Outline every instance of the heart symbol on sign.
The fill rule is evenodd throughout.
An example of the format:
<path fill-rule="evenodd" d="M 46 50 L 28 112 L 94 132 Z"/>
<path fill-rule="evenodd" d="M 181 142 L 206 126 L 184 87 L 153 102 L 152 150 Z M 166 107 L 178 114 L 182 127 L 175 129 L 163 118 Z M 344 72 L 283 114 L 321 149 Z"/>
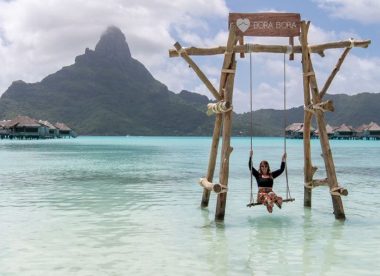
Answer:
<path fill-rule="evenodd" d="M 245 19 L 240 18 L 238 19 L 237 19 L 236 23 L 238 28 L 243 32 L 244 32 L 249 28 L 250 24 L 250 22 L 248 18 L 243 18 Z"/>

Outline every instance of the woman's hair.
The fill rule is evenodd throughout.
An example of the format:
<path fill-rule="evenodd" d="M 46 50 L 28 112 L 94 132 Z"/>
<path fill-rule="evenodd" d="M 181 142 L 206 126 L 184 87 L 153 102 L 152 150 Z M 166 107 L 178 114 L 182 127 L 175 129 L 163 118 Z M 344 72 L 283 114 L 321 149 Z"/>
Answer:
<path fill-rule="evenodd" d="M 267 174 L 271 175 L 270 167 L 268 161 L 264 160 L 260 162 L 259 169 L 259 173 L 262 174 L 263 174 L 261 169 L 263 165 L 264 166 L 267 166 L 268 170 L 267 168 Z"/>

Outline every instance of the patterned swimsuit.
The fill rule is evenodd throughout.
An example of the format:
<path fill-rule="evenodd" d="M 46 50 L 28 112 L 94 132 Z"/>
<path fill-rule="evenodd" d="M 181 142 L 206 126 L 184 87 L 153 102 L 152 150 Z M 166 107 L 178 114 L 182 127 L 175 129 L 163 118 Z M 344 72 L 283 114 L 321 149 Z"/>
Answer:
<path fill-rule="evenodd" d="M 285 167 L 285 162 L 281 162 L 281 168 L 271 173 L 270 177 L 266 178 L 262 177 L 262 176 L 252 165 L 252 160 L 250 156 L 249 163 L 249 169 L 251 170 L 252 174 L 255 178 L 258 185 L 258 189 L 257 202 L 264 204 L 267 208 L 267 210 L 271 213 L 275 203 L 280 209 L 282 204 L 282 197 L 276 195 L 272 190 L 273 186 L 273 179 L 279 176 L 284 171 Z"/>

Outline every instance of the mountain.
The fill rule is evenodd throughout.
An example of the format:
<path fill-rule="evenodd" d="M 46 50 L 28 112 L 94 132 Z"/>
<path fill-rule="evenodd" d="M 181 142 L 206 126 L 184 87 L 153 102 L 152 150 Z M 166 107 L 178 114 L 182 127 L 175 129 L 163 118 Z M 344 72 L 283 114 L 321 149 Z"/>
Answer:
<path fill-rule="evenodd" d="M 101 37 L 94 50 L 86 49 L 84 54 L 76 57 L 74 64 L 63 68 L 57 72 L 46 77 L 41 82 L 29 84 L 22 81 L 14 81 L 0 99 L 0 118 L 11 118 L 19 114 L 51 121 L 62 121 L 66 123 L 81 135 L 180 135 L 191 134 L 198 135 L 212 132 L 209 126 L 212 119 L 205 114 L 208 98 L 197 94 L 186 91 L 176 94 L 168 90 L 166 86 L 153 78 L 149 71 L 138 61 L 132 58 L 127 42 L 123 33 L 117 27 L 109 27 Z M 203 104 L 203 109 L 197 105 Z"/>
<path fill-rule="evenodd" d="M 124 35 L 117 27 L 109 27 L 102 35 L 94 50 L 85 49 L 85 53 L 76 57 L 74 64 L 66 67 L 36 83 L 26 83 L 22 81 L 15 81 L 0 98 L 0 119 L 10 119 L 20 114 L 52 122 L 63 121 L 81 135 L 211 135 L 213 130 L 214 116 L 208 117 L 206 113 L 207 105 L 210 101 L 207 97 L 187 91 L 176 94 L 168 90 L 166 86 L 153 78 L 149 71 L 138 61 L 132 57 Z M 373 121 L 380 123 L 380 114 L 377 106 L 380 101 L 380 93 L 362 93 L 354 96 L 342 95 L 326 95 L 325 99 L 333 99 L 336 111 L 326 113 L 326 120 L 331 125 L 337 126 L 343 123 L 356 126 Z M 253 112 L 253 136 L 281 136 L 284 131 L 284 119 L 286 114 L 286 124 L 303 121 L 303 106 L 286 110 L 263 109 Z M 250 135 L 250 113 L 233 114 L 233 135 Z"/>

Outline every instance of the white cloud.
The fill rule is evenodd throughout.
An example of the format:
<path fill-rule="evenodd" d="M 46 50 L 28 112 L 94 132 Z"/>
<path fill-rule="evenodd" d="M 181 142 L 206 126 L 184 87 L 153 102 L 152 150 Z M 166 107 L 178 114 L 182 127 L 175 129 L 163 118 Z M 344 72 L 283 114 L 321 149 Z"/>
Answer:
<path fill-rule="evenodd" d="M 177 39 L 183 46 L 214 47 L 226 45 L 227 36 L 227 18 L 228 10 L 224 0 L 176 0 L 108 0 L 68 0 L 64 1 L 54 0 L 16 0 L 9 2 L 0 1 L 0 94 L 5 91 L 12 81 L 21 79 L 27 82 L 35 82 L 65 66 L 73 64 L 75 56 L 82 54 L 87 46 L 93 49 L 101 34 L 109 25 L 118 26 L 125 35 L 133 56 L 145 65 L 155 78 L 167 85 L 170 90 L 178 92 L 184 89 L 205 95 L 212 99 L 212 95 L 188 65 L 181 58 L 168 58 L 168 51 Z M 255 54 L 253 56 L 253 74 L 254 109 L 265 108 L 283 109 L 283 72 L 282 54 Z M 328 92 L 337 93 L 380 92 L 377 73 L 380 68 L 380 57 L 359 56 L 366 50 L 360 49 L 352 49 Z M 239 113 L 249 111 L 249 55 L 244 59 L 237 58 L 238 63 L 234 93 L 234 110 Z M 296 55 L 296 61 L 287 61 L 287 102 L 289 107 L 303 105 L 302 71 L 300 55 Z M 317 44 L 346 39 L 352 37 L 359 39 L 358 30 L 352 31 L 348 26 L 346 30 L 322 29 L 315 19 L 309 29 L 309 44 Z M 341 50 L 327 50 L 325 59 L 313 54 L 313 62 L 320 88 L 334 67 L 340 55 Z M 192 57 L 213 84 L 218 89 L 223 55 Z M 287 38 L 272 38 L 246 37 L 245 42 L 265 44 L 287 44 Z M 355 5 L 356 1 L 331 1 L 333 7 L 330 13 L 347 11 Z M 368 8 L 356 6 L 352 14 L 357 16 Z M 370 6 L 377 11 L 364 15 L 369 18 L 380 9 L 375 9 L 378 1 L 371 1 Z M 327 1 L 319 0 L 317 3 L 325 9 Z M 299 43 L 297 38 L 294 43 Z"/>
<path fill-rule="evenodd" d="M 320 8 L 327 10 L 333 17 L 353 20 L 358 21 L 365 24 L 376 23 L 380 23 L 380 1 L 378 0 L 323 0 L 314 0 Z"/>
<path fill-rule="evenodd" d="M 109 25 L 118 26 L 125 34 L 133 56 L 147 66 L 154 76 L 158 76 L 159 80 L 165 83 L 172 83 L 174 87 L 178 87 L 168 74 L 162 73 L 162 69 L 169 70 L 168 64 L 172 64 L 168 57 L 168 50 L 176 40 L 174 36 L 179 34 L 175 32 L 176 25 L 191 31 L 203 25 L 207 29 L 206 18 L 211 17 L 224 17 L 228 11 L 223 0 L 213 0 L 209 1 L 199 0 L 188 1 L 184 0 L 173 1 L 169 0 L 127 0 L 112 0 L 108 1 L 98 0 L 68 0 L 64 1 L 54 0 L 47 1 L 39 0 L 16 0 L 8 2 L 0 1 L 0 65 L 2 72 L 0 79 L 0 94 L 5 91 L 12 81 L 22 79 L 27 82 L 35 82 L 65 66 L 73 63 L 75 56 L 82 54 L 87 46 L 93 49 L 101 34 Z M 177 77 L 177 81 L 181 79 Z"/>

